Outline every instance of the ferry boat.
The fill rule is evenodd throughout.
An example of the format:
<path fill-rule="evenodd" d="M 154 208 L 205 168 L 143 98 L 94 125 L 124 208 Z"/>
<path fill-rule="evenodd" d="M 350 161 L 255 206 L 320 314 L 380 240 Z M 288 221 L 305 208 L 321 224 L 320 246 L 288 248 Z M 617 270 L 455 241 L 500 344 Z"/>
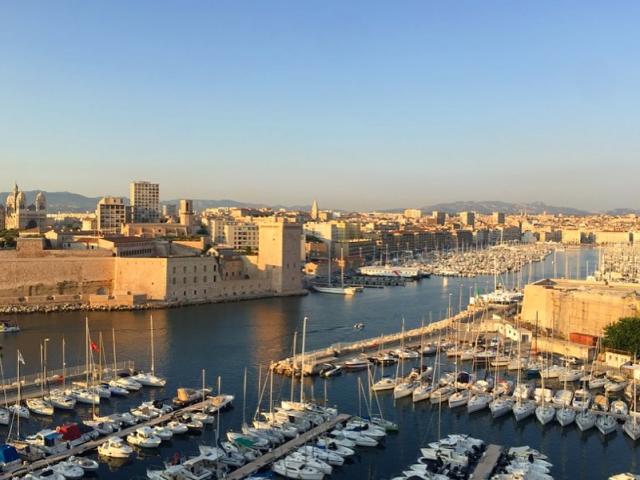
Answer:
<path fill-rule="evenodd" d="M 359 268 L 359 273 L 366 276 L 381 277 L 403 278 L 416 279 L 429 276 L 418 267 L 410 267 L 386 265 L 384 266 L 365 266 Z"/>

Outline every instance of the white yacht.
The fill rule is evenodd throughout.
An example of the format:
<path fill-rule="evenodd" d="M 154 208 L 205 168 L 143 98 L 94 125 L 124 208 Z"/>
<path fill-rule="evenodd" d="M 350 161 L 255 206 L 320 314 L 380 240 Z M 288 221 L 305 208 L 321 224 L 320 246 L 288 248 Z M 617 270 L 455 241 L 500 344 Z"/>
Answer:
<path fill-rule="evenodd" d="M 133 448 L 124 443 L 122 439 L 118 437 L 111 437 L 106 441 L 98 446 L 98 451 L 99 455 L 107 457 L 116 458 L 129 458 L 133 452 Z"/>
<path fill-rule="evenodd" d="M 135 446 L 146 448 L 158 448 L 162 441 L 159 437 L 154 434 L 153 430 L 149 427 L 141 427 L 136 430 L 130 434 L 126 438 L 127 442 Z"/>

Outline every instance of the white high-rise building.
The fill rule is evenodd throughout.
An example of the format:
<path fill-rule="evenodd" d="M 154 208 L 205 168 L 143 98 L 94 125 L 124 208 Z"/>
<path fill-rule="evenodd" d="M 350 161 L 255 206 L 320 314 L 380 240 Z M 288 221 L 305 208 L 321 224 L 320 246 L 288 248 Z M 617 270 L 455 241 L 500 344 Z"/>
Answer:
<path fill-rule="evenodd" d="M 155 223 L 159 221 L 160 215 L 159 192 L 159 184 L 146 181 L 135 181 L 130 184 L 130 200 L 132 211 L 132 221 L 135 223 Z"/>

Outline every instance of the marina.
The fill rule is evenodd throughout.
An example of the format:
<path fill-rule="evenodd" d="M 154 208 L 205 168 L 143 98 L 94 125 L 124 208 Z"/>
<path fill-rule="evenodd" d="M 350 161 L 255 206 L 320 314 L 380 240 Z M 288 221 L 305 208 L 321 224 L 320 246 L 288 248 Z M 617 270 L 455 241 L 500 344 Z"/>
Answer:
<path fill-rule="evenodd" d="M 430 310 L 435 318 L 444 318 L 449 307 L 449 293 L 453 297 L 452 304 L 457 311 L 461 291 L 463 305 L 468 305 L 471 290 L 493 289 L 494 279 L 490 276 L 473 278 L 433 278 L 409 283 L 405 288 L 373 289 L 354 297 L 310 295 L 302 298 L 260 300 L 234 304 L 208 305 L 154 312 L 157 366 L 167 379 L 166 387 L 146 390 L 143 398 L 159 400 L 173 394 L 180 385 L 199 385 L 201 368 L 223 378 L 224 390 L 242 398 L 242 369 L 248 366 L 248 384 L 258 386 L 260 376 L 264 390 L 265 374 L 271 361 L 290 357 L 294 332 L 298 331 L 299 343 L 303 316 L 309 316 L 306 351 L 324 350 L 329 343 L 355 343 L 379 336 L 397 334 L 404 316 L 407 332 L 419 328 L 424 318 L 428 324 Z M 554 478 L 576 478 L 599 479 L 620 471 L 637 469 L 628 460 L 636 448 L 618 424 L 614 434 L 603 437 L 593 428 L 583 433 L 577 427 L 563 428 L 555 421 L 543 428 L 533 416 L 517 423 L 511 415 L 493 419 L 488 408 L 470 415 L 465 408 L 440 407 L 427 401 L 415 403 L 409 398 L 394 400 L 392 395 L 378 394 L 378 400 L 385 417 L 398 424 L 399 431 L 388 437 L 382 446 L 359 452 L 354 463 L 334 470 L 330 478 L 391 478 L 414 460 L 417 449 L 449 433 L 464 433 L 496 445 L 532 445 L 549 455 Z M 59 344 L 63 334 L 69 345 L 82 345 L 82 333 L 73 335 L 84 324 L 84 313 L 66 313 L 53 316 L 31 316 L 20 319 L 21 334 L 4 337 L 5 371 L 15 371 L 15 356 L 7 354 L 19 347 L 26 360 L 25 374 L 37 373 L 38 345 L 45 335 L 51 337 L 50 345 Z M 198 445 L 215 445 L 215 429 L 207 428 L 200 434 L 165 442 L 154 452 L 139 452 L 135 459 L 117 466 L 112 462 L 100 464 L 98 475 L 108 478 L 146 478 L 147 469 L 156 469 L 178 452 L 183 456 L 199 455 Z M 89 315 L 91 332 L 116 330 L 119 356 L 133 360 L 137 368 L 148 370 L 150 354 L 147 338 L 138 333 L 148 328 L 148 315 L 143 312 L 99 313 Z M 358 378 L 367 386 L 367 369 L 325 380 L 321 377 L 304 377 L 306 396 L 320 404 L 337 405 L 342 413 L 366 415 L 366 407 L 358 402 Z M 75 413 L 55 413 L 53 420 L 33 418 L 24 424 L 25 433 L 32 433 L 50 424 L 59 424 L 91 415 L 90 407 L 80 406 Z M 141 393 L 131 393 L 127 399 L 114 397 L 100 404 L 100 415 L 129 410 L 142 401 Z M 242 423 L 242 413 L 236 400 L 236 407 L 221 416 L 221 429 L 238 428 Z M 290 377 L 274 376 L 275 398 L 289 398 Z M 84 360 L 84 352 L 68 348 L 69 362 L 79 366 Z M 257 388 L 247 388 L 248 411 L 260 401 Z M 49 352 L 51 365 L 61 364 L 60 351 L 52 347 Z M 594 465 L 588 468 L 579 461 L 585 454 L 594 459 Z M 543 274 L 543 264 L 534 264 L 534 279 Z M 551 257 L 547 257 L 545 271 L 552 271 Z M 366 324 L 362 330 L 352 328 L 357 321 Z M 58 332 L 49 334 L 52 321 Z M 504 376 L 516 380 L 512 373 L 505 372 Z M 426 364 L 433 365 L 433 359 L 425 358 Z M 583 265 L 589 251 L 582 253 Z M 412 369 L 408 362 L 406 374 Z M 558 253 L 560 263 L 564 254 Z M 575 264 L 576 255 L 569 260 Z M 392 374 L 396 367 L 388 367 Z"/>

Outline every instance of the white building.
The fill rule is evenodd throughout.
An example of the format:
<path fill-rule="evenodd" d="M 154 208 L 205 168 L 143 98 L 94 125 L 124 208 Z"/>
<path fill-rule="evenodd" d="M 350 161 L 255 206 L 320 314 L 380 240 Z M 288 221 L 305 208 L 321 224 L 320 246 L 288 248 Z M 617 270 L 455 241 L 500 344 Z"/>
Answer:
<path fill-rule="evenodd" d="M 160 216 L 159 191 L 159 184 L 146 181 L 135 181 L 130 184 L 130 200 L 132 211 L 132 219 L 134 223 L 158 223 Z"/>

